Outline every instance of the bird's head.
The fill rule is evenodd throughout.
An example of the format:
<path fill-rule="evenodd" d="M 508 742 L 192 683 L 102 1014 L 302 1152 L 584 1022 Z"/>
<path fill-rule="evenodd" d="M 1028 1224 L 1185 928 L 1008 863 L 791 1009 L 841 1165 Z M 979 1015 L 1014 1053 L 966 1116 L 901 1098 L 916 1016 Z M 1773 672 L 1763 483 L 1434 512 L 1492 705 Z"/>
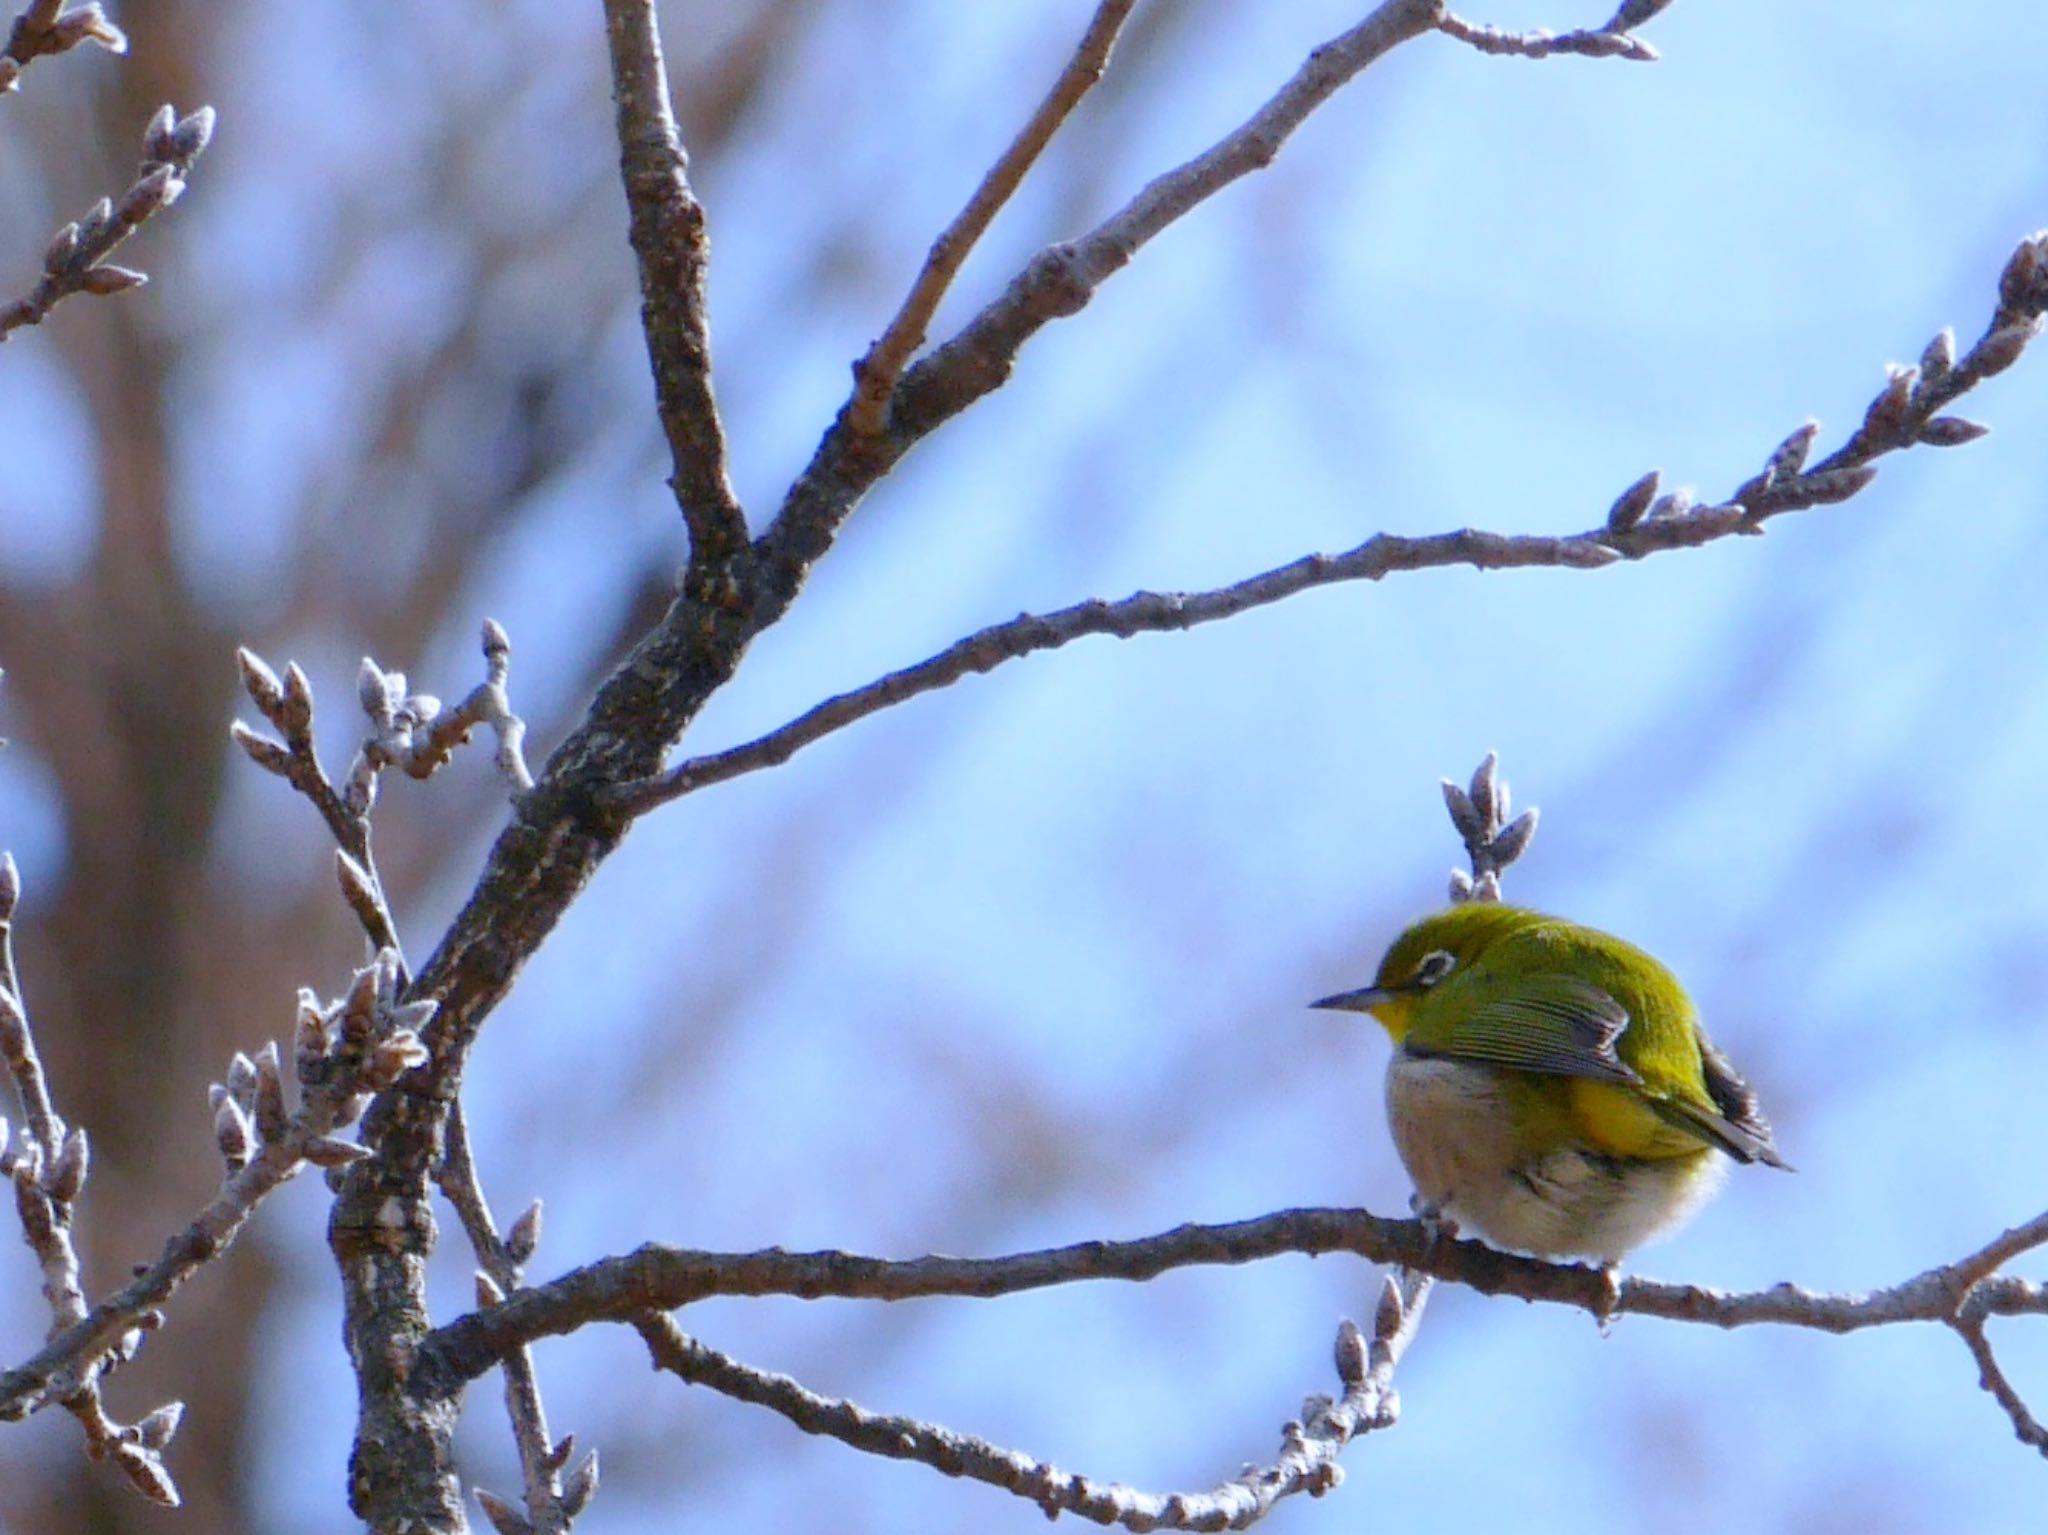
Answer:
<path fill-rule="evenodd" d="M 1538 913 L 1496 902 L 1470 901 L 1449 907 L 1416 922 L 1397 937 L 1382 958 L 1374 981 L 1367 986 L 1321 998 L 1309 1005 L 1315 1008 L 1367 1013 L 1378 1019 L 1397 1043 L 1407 1034 L 1417 1003 L 1432 990 L 1472 966 L 1500 938 L 1546 920 Z"/>

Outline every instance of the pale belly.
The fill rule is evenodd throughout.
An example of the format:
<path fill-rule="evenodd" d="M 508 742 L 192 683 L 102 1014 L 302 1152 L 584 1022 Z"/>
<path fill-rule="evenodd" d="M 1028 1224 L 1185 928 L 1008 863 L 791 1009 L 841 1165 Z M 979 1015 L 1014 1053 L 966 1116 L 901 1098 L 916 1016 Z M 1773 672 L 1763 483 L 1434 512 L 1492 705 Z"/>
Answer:
<path fill-rule="evenodd" d="M 1618 1158 L 1588 1147 L 1570 1147 L 1527 1158 L 1514 1144 L 1494 1069 L 1468 1063 L 1397 1052 L 1389 1065 L 1386 1088 L 1389 1125 L 1399 1153 L 1421 1197 L 1497 1246 L 1548 1256 L 1583 1256 L 1611 1260 L 1677 1226 L 1715 1191 L 1725 1171 L 1725 1157 L 1704 1147 L 1698 1155 L 1652 1161 Z"/>

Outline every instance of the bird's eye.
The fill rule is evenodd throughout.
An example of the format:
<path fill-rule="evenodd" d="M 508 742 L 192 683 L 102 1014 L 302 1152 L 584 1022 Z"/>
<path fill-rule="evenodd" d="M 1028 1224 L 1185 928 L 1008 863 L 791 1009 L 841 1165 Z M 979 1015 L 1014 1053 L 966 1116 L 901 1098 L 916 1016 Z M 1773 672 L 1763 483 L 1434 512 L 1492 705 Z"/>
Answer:
<path fill-rule="evenodd" d="M 1456 957 L 1450 951 L 1438 950 L 1424 955 L 1417 967 L 1413 981 L 1416 986 L 1426 988 L 1433 986 L 1448 976 L 1456 966 Z"/>

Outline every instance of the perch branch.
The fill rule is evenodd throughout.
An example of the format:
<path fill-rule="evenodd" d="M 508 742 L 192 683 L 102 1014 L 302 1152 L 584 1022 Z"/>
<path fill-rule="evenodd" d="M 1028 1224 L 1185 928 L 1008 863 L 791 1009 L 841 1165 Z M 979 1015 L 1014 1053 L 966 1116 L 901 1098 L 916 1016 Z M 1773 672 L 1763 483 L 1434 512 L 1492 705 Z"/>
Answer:
<path fill-rule="evenodd" d="M 2048 1213 L 2006 1232 L 1982 1250 L 1884 1289 L 1858 1294 L 1825 1294 L 1786 1284 L 1755 1292 L 1733 1292 L 1630 1276 L 1610 1285 L 1607 1270 L 1507 1254 L 1473 1240 L 1445 1240 L 1433 1225 L 1340 1208 L 1303 1208 L 1222 1225 L 1191 1224 L 1131 1241 L 1097 1241 L 985 1259 L 934 1256 L 892 1261 L 837 1251 L 718 1253 L 647 1245 L 628 1255 L 604 1259 L 447 1325 L 422 1343 L 422 1360 L 468 1380 L 495 1366 L 508 1350 L 595 1321 L 628 1321 L 642 1308 L 674 1309 L 713 1296 L 778 1296 L 895 1301 L 943 1296 L 988 1299 L 1061 1284 L 1100 1280 L 1142 1282 L 1183 1267 L 1242 1264 L 1288 1254 L 1348 1253 L 1379 1263 L 1411 1268 L 1491 1294 L 1571 1306 L 1597 1317 L 1639 1315 L 1725 1327 L 1773 1324 L 1844 1333 L 1903 1322 L 1951 1323 L 1965 1297 L 1975 1296 L 1984 1315 L 2048 1314 L 2048 1289 L 1983 1269 L 2048 1244 Z"/>

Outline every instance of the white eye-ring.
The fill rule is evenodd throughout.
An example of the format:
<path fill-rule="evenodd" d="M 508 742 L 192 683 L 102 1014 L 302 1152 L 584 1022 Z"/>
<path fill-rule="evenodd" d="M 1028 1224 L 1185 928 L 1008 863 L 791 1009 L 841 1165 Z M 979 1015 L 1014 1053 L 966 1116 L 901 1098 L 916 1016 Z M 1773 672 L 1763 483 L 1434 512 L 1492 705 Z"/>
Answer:
<path fill-rule="evenodd" d="M 1413 979 L 1413 984 L 1425 989 L 1433 986 L 1448 976 L 1454 969 L 1457 962 L 1454 954 L 1444 950 L 1436 950 L 1425 954 L 1418 964 Z"/>

